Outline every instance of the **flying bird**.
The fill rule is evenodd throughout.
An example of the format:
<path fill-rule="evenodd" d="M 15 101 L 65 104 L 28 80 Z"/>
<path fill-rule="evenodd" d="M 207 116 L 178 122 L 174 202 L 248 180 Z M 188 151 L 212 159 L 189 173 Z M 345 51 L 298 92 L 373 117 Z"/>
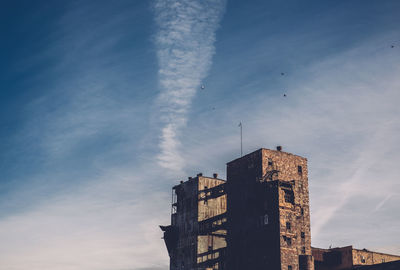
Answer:
<path fill-rule="evenodd" d="M 282 95 L 285 97 L 288 95 L 284 94 Z"/>
<path fill-rule="evenodd" d="M 286 74 L 282 72 L 281 74 L 282 76 Z"/>
<path fill-rule="evenodd" d="M 394 45 L 391 45 L 391 48 L 394 48 Z"/>

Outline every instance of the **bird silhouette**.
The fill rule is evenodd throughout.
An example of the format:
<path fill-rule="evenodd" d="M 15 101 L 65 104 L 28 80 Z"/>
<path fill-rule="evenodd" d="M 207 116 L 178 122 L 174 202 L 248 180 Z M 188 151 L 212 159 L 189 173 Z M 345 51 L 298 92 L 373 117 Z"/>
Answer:
<path fill-rule="evenodd" d="M 391 45 L 391 48 L 394 48 L 394 45 Z"/>
<path fill-rule="evenodd" d="M 282 76 L 286 74 L 282 72 L 281 74 Z"/>
<path fill-rule="evenodd" d="M 286 97 L 288 95 L 285 94 L 282 96 Z"/>

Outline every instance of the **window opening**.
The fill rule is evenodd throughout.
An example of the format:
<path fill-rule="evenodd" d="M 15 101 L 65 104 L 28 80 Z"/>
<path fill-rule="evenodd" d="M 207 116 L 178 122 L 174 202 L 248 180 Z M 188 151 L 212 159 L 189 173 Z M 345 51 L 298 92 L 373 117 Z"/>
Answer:
<path fill-rule="evenodd" d="M 290 222 L 286 222 L 286 228 L 287 230 L 291 230 L 291 223 Z"/>
<path fill-rule="evenodd" d="M 293 203 L 294 202 L 294 198 L 293 198 L 294 196 L 292 191 L 288 190 L 284 190 L 285 194 L 284 195 L 285 202 Z"/>
<path fill-rule="evenodd" d="M 283 237 L 284 240 L 288 246 L 291 246 L 292 242 L 292 239 L 288 237 L 284 236 Z"/>
<path fill-rule="evenodd" d="M 273 164 L 273 162 L 271 158 L 268 158 L 268 166 L 272 166 Z"/>
<path fill-rule="evenodd" d="M 298 166 L 298 173 L 301 174 L 302 174 L 302 166 Z"/>

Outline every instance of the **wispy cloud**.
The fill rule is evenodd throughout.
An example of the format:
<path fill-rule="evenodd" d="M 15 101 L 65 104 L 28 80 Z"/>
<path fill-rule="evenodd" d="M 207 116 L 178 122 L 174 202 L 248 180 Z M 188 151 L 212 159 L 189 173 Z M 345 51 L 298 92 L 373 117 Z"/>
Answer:
<path fill-rule="evenodd" d="M 210 68 L 215 50 L 214 43 L 216 39 L 216 31 L 225 7 L 225 0 L 210 1 L 182 0 L 156 0 L 154 7 L 156 19 L 159 28 L 155 38 L 159 63 L 159 77 L 161 92 L 157 99 L 158 113 L 161 123 L 161 132 L 159 145 L 161 152 L 157 157 L 159 165 L 176 172 L 182 172 L 185 163 L 180 153 L 180 131 L 187 121 L 187 113 L 193 98 Z"/>
<path fill-rule="evenodd" d="M 56 268 L 62 270 L 99 269 L 139 269 L 147 267 L 149 269 L 167 269 L 167 256 L 158 225 L 162 219 L 156 213 L 162 212 L 166 202 L 169 198 L 168 194 L 150 191 L 143 181 L 143 175 L 135 175 L 130 171 L 124 171 L 120 168 L 116 171 L 108 171 L 98 178 L 95 183 L 83 185 L 76 193 L 69 193 L 47 199 L 46 204 L 37 205 L 28 212 L 8 216 L 0 221 L 0 236 L 4 244 L 0 245 L 0 265 L 2 269 L 52 269 Z M 147 199 L 139 198 L 142 192 L 147 192 Z M 148 199 L 153 203 L 148 203 Z"/>
<path fill-rule="evenodd" d="M 153 213 L 170 212 L 164 204 L 169 201 L 169 194 L 153 187 L 159 176 L 139 162 L 144 152 L 138 153 L 138 142 L 146 129 L 148 111 L 141 90 L 150 88 L 141 74 L 149 65 L 140 63 L 145 52 L 144 47 L 126 47 L 125 39 L 134 37 L 138 28 L 130 27 L 141 17 L 133 16 L 140 4 L 123 1 L 114 4 L 95 2 L 77 1 L 69 5 L 63 17 L 51 22 L 55 32 L 48 33 L 49 43 L 33 56 L 22 60 L 21 66 L 37 67 L 50 58 L 55 65 L 38 70 L 38 75 L 29 81 L 29 88 L 36 94 L 24 104 L 23 111 L 24 122 L 13 138 L 13 151 L 18 152 L 18 164 L 22 174 L 8 193 L 3 192 L 0 201 L 0 254 L 0 269 L 60 269 L 64 270 L 97 269 L 167 269 L 167 258 L 158 225 L 167 223 L 167 215 L 161 216 Z M 132 5 L 127 9 L 115 8 L 119 5 Z M 133 60 L 140 68 L 132 67 Z"/>

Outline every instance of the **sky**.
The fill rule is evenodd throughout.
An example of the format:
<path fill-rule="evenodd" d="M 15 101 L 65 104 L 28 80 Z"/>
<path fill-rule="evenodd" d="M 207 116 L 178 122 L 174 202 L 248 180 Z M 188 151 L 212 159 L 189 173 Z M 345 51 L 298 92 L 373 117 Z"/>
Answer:
<path fill-rule="evenodd" d="M 395 0 L 308 1 L 170 0 L 126 0 L 16 1 L 2 0 L 0 9 L 0 269 L 15 270 L 167 270 L 169 261 L 159 225 L 169 224 L 171 187 L 190 176 L 217 173 L 224 179 L 226 163 L 240 156 L 240 121 L 243 127 L 243 153 L 249 153 L 262 147 L 273 149 L 280 144 L 285 151 L 307 157 L 309 170 L 312 245 L 323 248 L 348 245 L 400 255 L 400 135 L 400 2 Z"/>

